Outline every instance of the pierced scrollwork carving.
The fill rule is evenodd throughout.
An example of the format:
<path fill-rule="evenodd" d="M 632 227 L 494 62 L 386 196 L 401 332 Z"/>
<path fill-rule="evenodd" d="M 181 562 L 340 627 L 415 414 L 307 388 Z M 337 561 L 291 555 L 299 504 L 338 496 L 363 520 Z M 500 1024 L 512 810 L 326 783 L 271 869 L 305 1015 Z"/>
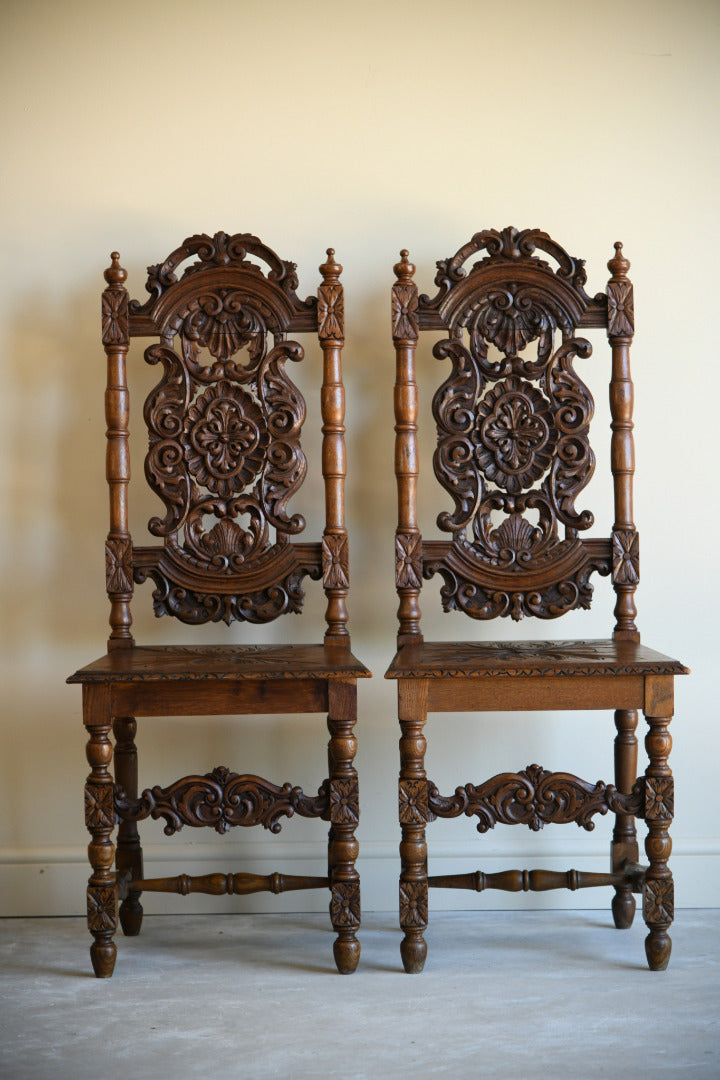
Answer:
<path fill-rule="evenodd" d="M 292 817 L 295 812 L 304 817 L 328 819 L 329 813 L 329 781 L 324 782 L 316 796 L 306 796 L 301 789 L 288 783 L 278 786 L 257 776 L 236 774 L 223 767 L 218 767 L 208 774 L 184 777 L 165 789 L 158 786 L 144 790 L 138 799 L 129 798 L 121 788 L 115 787 L 115 810 L 120 820 L 139 821 L 151 817 L 155 820 L 161 817 L 166 821 L 164 832 L 171 836 L 185 825 L 195 827 L 210 826 L 223 835 L 234 825 L 250 826 L 260 824 L 275 834 L 281 831 L 281 816 Z"/>
<path fill-rule="evenodd" d="M 614 530 L 612 535 L 613 563 L 612 579 L 614 584 L 637 585 L 640 579 L 639 570 L 639 534 L 634 530 Z"/>
<path fill-rule="evenodd" d="M 419 306 L 441 308 L 451 334 L 433 348 L 436 358 L 451 361 L 451 370 L 432 400 L 439 441 L 434 458 L 435 474 L 454 502 L 454 509 L 438 516 L 439 529 L 452 534 L 452 547 L 466 551 L 453 562 L 443 557 L 424 562 L 425 577 L 440 572 L 446 580 L 443 596 L 446 608 L 458 608 L 477 618 L 538 616 L 551 619 L 573 608 L 589 606 L 593 590 L 587 579 L 593 571 L 608 572 L 578 551 L 577 534 L 593 525 L 592 513 L 575 509 L 576 498 L 591 478 L 595 463 L 588 436 L 594 406 L 590 393 L 573 368 L 574 358 L 590 356 L 590 342 L 573 335 L 589 299 L 582 288 L 585 278 L 581 262 L 572 259 L 543 233 L 509 231 L 480 233 L 452 259 L 438 264 L 440 293 L 433 301 L 421 296 Z M 539 246 L 559 261 L 557 271 L 531 254 Z M 485 249 L 489 255 L 466 273 L 462 265 L 472 253 Z M 504 582 L 497 581 L 497 568 L 508 571 Z M 536 341 L 535 355 L 526 351 Z"/>
<path fill-rule="evenodd" d="M 549 772 L 537 765 L 530 765 L 522 772 L 498 774 L 479 786 L 469 784 L 457 788 L 453 796 L 443 797 L 433 783 L 429 785 L 428 804 L 430 812 L 439 817 L 478 816 L 477 831 L 484 834 L 498 823 L 528 825 L 531 830 L 539 831 L 548 823 L 576 823 L 590 832 L 594 827 L 593 816 L 611 811 L 637 815 L 641 812 L 643 793 L 637 784 L 630 795 L 621 794 L 612 786 L 599 781 L 593 785 L 571 774 Z"/>
<path fill-rule="evenodd" d="M 119 538 L 111 537 L 105 543 L 106 589 L 108 593 L 133 593 L 132 541 L 128 536 Z"/>

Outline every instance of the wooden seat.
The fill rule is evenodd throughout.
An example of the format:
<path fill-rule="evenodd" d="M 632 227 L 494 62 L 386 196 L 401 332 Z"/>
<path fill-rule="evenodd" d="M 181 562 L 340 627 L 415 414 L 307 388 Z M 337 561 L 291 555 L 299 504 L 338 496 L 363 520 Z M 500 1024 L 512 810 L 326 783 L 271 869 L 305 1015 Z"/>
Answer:
<path fill-rule="evenodd" d="M 351 653 L 347 627 L 348 539 L 344 519 L 344 402 L 341 365 L 343 338 L 342 269 L 329 248 L 316 298 L 298 299 L 296 270 L 250 234 L 191 236 L 162 263 L 149 269 L 147 302 L 130 301 L 124 285 L 127 275 L 114 252 L 103 297 L 103 340 L 108 363 L 106 404 L 110 529 L 105 549 L 111 630 L 107 654 L 74 674 L 68 681 L 82 684 L 89 774 L 85 790 L 86 823 L 91 834 L 88 915 L 93 969 L 99 978 L 112 975 L 117 952 L 113 938 L 118 919 L 126 936 L 141 931 L 143 892 L 228 894 L 329 888 L 335 962 L 342 973 L 355 971 L 359 957 L 360 896 L 355 831 L 359 810 L 355 756 L 356 682 L 370 673 Z M 221 766 L 138 792 L 137 717 L 267 714 L 326 713 L 330 739 L 317 794 Z M 137 822 L 163 817 L 168 836 L 185 826 L 214 828 L 221 834 L 236 826 L 261 825 L 275 834 L 293 814 L 329 822 L 328 871 L 323 877 L 216 873 L 145 879 Z M 262 624 L 303 609 L 303 579 L 321 580 L 327 598 L 325 631 L 320 644 L 135 645 L 131 632 L 130 604 L 135 585 L 152 578 L 154 610 L 192 625 L 239 621 Z M 326 519 L 322 537 L 313 543 L 294 539 L 306 528 L 304 518 L 288 505 L 302 484 L 307 466 L 300 440 L 306 404 L 286 371 L 287 360 L 302 361 L 304 353 L 293 333 L 317 334 L 323 358 L 321 401 Z M 145 401 L 144 415 L 149 434 L 145 471 L 150 486 L 164 505 L 164 515 L 151 518 L 148 531 L 159 543 L 135 547 L 128 529 L 129 411 L 126 366 L 131 337 L 159 338 L 145 352 L 145 361 L 160 367 L 160 379 Z M 116 852 L 112 831 L 119 822 Z"/>
<path fill-rule="evenodd" d="M 674 676 L 688 671 L 680 662 L 640 645 L 634 596 L 639 579 L 638 536 L 633 517 L 633 398 L 629 351 L 634 331 L 632 287 L 621 243 L 616 244 L 606 291 L 593 297 L 585 293 L 585 267 L 542 231 L 509 229 L 480 231 L 451 258 L 438 262 L 436 296 L 419 295 L 407 250 L 402 252 L 392 292 L 393 335 L 396 354 L 395 417 L 399 517 L 396 535 L 396 580 L 399 599 L 398 650 L 386 675 L 398 682 L 401 760 L 399 794 L 401 841 L 400 920 L 404 935 L 401 952 L 406 972 L 420 972 L 425 962 L 429 888 L 519 891 L 612 886 L 615 926 L 630 927 L 635 909 L 634 893 L 642 893 L 648 964 L 654 970 L 668 966 L 673 905 L 669 828 L 673 813 L 673 778 L 668 762 Z M 432 712 L 613 709 L 616 729 L 614 783 L 592 782 L 534 764 L 441 794 L 425 771 L 426 721 Z M 592 829 L 595 814 L 615 814 L 609 873 L 518 870 L 429 876 L 426 826 L 437 819 L 476 815 L 480 834 L 499 824 L 524 824 L 536 832 L 547 823 L 572 823 Z M 550 620 L 591 604 L 593 572 L 611 576 L 616 595 L 614 635 L 602 640 L 424 642 L 419 600 L 423 580 L 440 575 L 443 610 L 461 612 L 481 622 L 504 617 Z M 575 506 L 596 465 L 588 438 L 593 399 L 574 368 L 591 355 L 591 343 L 577 333 L 586 328 L 605 328 L 610 346 L 611 459 L 616 517 L 608 537 L 587 537 L 594 515 Z M 418 337 L 425 330 L 435 334 L 433 356 L 451 367 L 431 402 L 437 435 L 433 469 L 450 505 L 436 518 L 442 539 L 422 537 L 418 523 L 418 396 L 415 366 Z M 637 776 L 637 710 L 646 715 L 648 763 L 643 775 Z M 640 863 L 635 819 L 645 818 L 647 866 Z M 459 745 L 455 756 L 467 767 L 465 747 Z"/>

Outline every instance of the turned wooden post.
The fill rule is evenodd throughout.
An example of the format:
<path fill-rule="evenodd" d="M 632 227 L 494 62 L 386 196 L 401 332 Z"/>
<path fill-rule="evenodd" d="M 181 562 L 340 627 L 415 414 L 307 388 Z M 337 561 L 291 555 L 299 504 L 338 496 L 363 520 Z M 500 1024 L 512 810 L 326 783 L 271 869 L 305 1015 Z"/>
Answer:
<path fill-rule="evenodd" d="M 328 750 L 330 789 L 330 821 L 328 871 L 331 891 L 330 915 L 337 937 L 333 946 L 335 960 L 339 973 L 352 973 L 357 968 L 361 947 L 355 935 L 361 923 L 360 880 L 355 865 L 359 846 L 355 836 L 359 815 L 359 800 L 357 772 L 353 764 L 357 746 L 353 730 L 357 717 L 357 683 L 331 679 L 328 686 L 329 702 L 327 723 L 330 735 Z"/>
<path fill-rule="evenodd" d="M 115 739 L 115 781 L 129 799 L 136 799 L 138 792 L 138 771 L 137 748 L 134 740 L 137 724 L 134 717 L 116 717 L 112 720 Z M 119 876 L 129 875 L 131 881 L 143 878 L 143 866 L 142 851 L 136 821 L 120 820 L 118 831 L 116 865 Z M 141 890 L 131 888 L 120 905 L 119 916 L 123 933 L 127 936 L 136 936 L 140 931 L 142 922 L 143 910 L 140 900 Z"/>
<path fill-rule="evenodd" d="M 400 262 L 393 267 L 397 279 L 392 289 L 392 327 L 396 358 L 396 380 L 394 394 L 395 426 L 395 467 L 398 495 L 398 522 L 396 532 L 396 584 L 400 601 L 398 611 L 398 645 L 421 641 L 419 595 L 422 584 L 422 539 L 417 522 L 416 509 L 418 468 L 417 434 L 418 397 L 415 373 L 415 354 L 418 336 L 418 288 L 412 279 L 416 268 L 409 260 L 407 250 L 402 250 Z"/>
<path fill-rule="evenodd" d="M 126 360 L 129 343 L 128 293 L 123 286 L 128 274 L 119 264 L 119 253 L 112 252 L 112 265 L 103 274 L 108 284 L 102 295 L 102 339 L 107 358 L 107 385 L 105 400 L 107 431 L 106 477 L 109 486 L 110 526 L 106 544 L 106 585 L 111 604 L 109 650 L 132 646 L 130 602 L 133 594 L 132 546 L 128 523 L 127 487 L 130 479 L 129 431 L 129 398 L 126 373 Z"/>
<path fill-rule="evenodd" d="M 636 734 L 638 719 L 637 710 L 615 710 L 615 721 L 617 732 L 614 748 L 614 774 L 616 789 L 625 794 L 630 794 L 637 777 L 638 744 Z M 639 854 L 634 816 L 617 813 L 611 845 L 611 871 L 620 872 L 626 864 L 638 864 Z M 616 887 L 612 902 L 612 912 L 616 928 L 625 929 L 632 925 L 636 906 L 630 882 L 625 881 Z"/>
<path fill-rule="evenodd" d="M 674 789 L 673 778 L 668 759 L 672 746 L 672 737 L 667 729 L 673 714 L 673 676 L 658 676 L 647 679 L 646 690 L 645 714 L 649 728 L 645 741 L 649 762 L 645 772 L 645 817 L 648 829 L 645 846 L 649 862 L 643 897 L 643 916 L 649 931 L 645 941 L 646 956 L 651 970 L 664 970 L 668 966 L 672 945 L 668 930 L 674 918 L 674 882 L 668 863 L 673 845 L 668 831 L 674 817 Z"/>
<path fill-rule="evenodd" d="M 87 850 L 92 870 L 87 887 L 87 915 L 88 929 L 95 939 L 90 951 L 93 968 L 98 979 L 112 976 L 116 955 L 116 946 L 112 939 L 117 926 L 117 888 L 113 868 L 114 846 L 111 838 L 114 826 L 114 798 L 113 779 L 108 770 L 112 758 L 113 750 L 110 738 L 109 690 L 106 686 L 83 685 L 83 720 L 90 737 L 86 748 L 87 760 L 91 767 L 85 789 L 85 821 L 92 838 Z"/>
<path fill-rule="evenodd" d="M 344 437 L 345 400 L 341 359 L 344 340 L 344 291 L 339 279 L 343 267 L 334 259 L 334 249 L 328 248 L 327 261 L 319 267 L 324 282 L 318 288 L 318 335 L 323 353 L 323 380 L 321 394 L 321 408 L 323 425 L 322 470 L 325 487 L 325 526 L 322 543 L 323 583 L 328 602 L 326 613 L 327 630 L 325 636 L 328 643 L 349 645 L 346 598 L 349 587 L 349 550 L 344 508 L 344 488 L 346 472 L 346 457 Z"/>
<path fill-rule="evenodd" d="M 616 255 L 607 263 L 612 275 L 607 286 L 608 318 L 608 337 L 612 352 L 612 373 L 610 387 L 611 429 L 611 462 L 614 484 L 615 521 L 613 527 L 613 584 L 616 594 L 614 639 L 640 641 L 640 635 L 635 624 L 636 608 L 634 595 L 639 579 L 639 540 L 633 517 L 633 484 L 634 466 L 633 413 L 634 395 L 630 367 L 630 348 L 634 333 L 633 286 L 626 274 L 631 264 L 622 254 L 622 243 L 615 242 Z"/>
<path fill-rule="evenodd" d="M 401 956 L 405 970 L 409 973 L 420 973 L 423 969 L 427 952 L 427 945 L 423 936 L 428 924 L 428 889 L 426 824 L 429 818 L 427 780 L 424 764 L 426 741 L 423 731 L 427 716 L 428 685 L 426 680 L 400 680 L 398 684 L 399 706 L 399 719 L 401 728 L 400 753 L 399 814 L 402 836 L 400 847 L 401 869 L 399 892 L 400 924 L 405 936 L 401 944 Z"/>

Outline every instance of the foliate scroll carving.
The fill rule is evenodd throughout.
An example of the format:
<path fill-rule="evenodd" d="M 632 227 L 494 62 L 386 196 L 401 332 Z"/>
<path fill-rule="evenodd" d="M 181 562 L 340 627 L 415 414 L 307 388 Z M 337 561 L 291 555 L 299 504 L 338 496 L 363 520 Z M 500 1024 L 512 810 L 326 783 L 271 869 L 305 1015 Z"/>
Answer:
<path fill-rule="evenodd" d="M 116 538 L 112 537 L 105 542 L 106 588 L 108 593 L 133 593 L 132 541 L 129 537 Z"/>
<path fill-rule="evenodd" d="M 590 356 L 591 344 L 574 333 L 588 300 L 582 261 L 572 259 L 543 232 L 508 230 L 479 233 L 450 260 L 438 264 L 438 298 L 420 297 L 420 306 L 440 308 L 451 334 L 433 348 L 437 359 L 451 361 L 451 371 L 434 396 L 433 409 L 439 438 L 434 460 L 435 475 L 453 500 L 454 509 L 438 516 L 439 528 L 452 534 L 453 559 L 442 557 L 425 562 L 425 576 L 444 575 L 443 604 L 482 619 L 505 615 L 518 619 L 530 614 L 549 619 L 590 604 L 592 588 L 588 580 L 592 571 L 609 572 L 609 567 L 585 554 L 576 535 L 592 526 L 593 514 L 576 509 L 576 500 L 592 476 L 595 461 L 588 437 L 594 406 L 591 394 L 574 369 L 574 359 Z M 559 262 L 557 271 L 531 254 L 539 247 Z M 489 254 L 467 272 L 462 265 L 473 253 L 485 250 Z"/>
<path fill-rule="evenodd" d="M 414 780 L 402 779 L 399 784 L 399 818 L 400 824 L 417 825 L 425 824 L 433 818 L 429 813 L 428 802 L 428 784 L 426 779 Z"/>
<path fill-rule="evenodd" d="M 400 922 L 403 928 L 415 927 L 425 930 L 428 920 L 428 888 L 426 882 L 409 882 L 401 881 L 399 890 Z"/>
<path fill-rule="evenodd" d="M 640 581 L 639 570 L 639 534 L 634 530 L 614 530 L 612 535 L 613 563 L 612 579 L 615 584 L 636 585 Z"/>
<path fill-rule="evenodd" d="M 344 300 L 343 285 L 337 284 L 320 285 L 318 292 L 318 335 L 321 340 L 344 340 Z"/>
<path fill-rule="evenodd" d="M 674 814 L 674 782 L 672 777 L 645 777 L 645 800 L 644 817 L 648 822 L 652 821 L 668 823 L 672 821 Z"/>
<path fill-rule="evenodd" d="M 391 302 L 392 318 L 392 332 L 395 339 L 417 341 L 419 327 L 417 311 L 418 307 L 418 288 L 412 283 L 401 283 L 393 285 Z"/>
<path fill-rule="evenodd" d="M 475 816 L 479 818 L 477 829 L 481 834 L 494 827 L 496 823 L 528 825 L 531 830 L 540 831 L 546 823 L 568 823 L 573 821 L 590 832 L 594 827 L 592 816 L 609 812 L 638 813 L 641 809 L 642 792 L 635 787 L 631 795 L 621 794 L 612 786 L 599 782 L 593 785 L 567 773 L 552 773 L 535 764 L 520 772 L 499 774 L 479 786 L 469 784 L 457 788 L 453 796 L 443 798 L 433 784 L 429 786 L 429 810 L 438 817 Z"/>
<path fill-rule="evenodd" d="M 347 535 L 325 533 L 322 540 L 322 552 L 323 584 L 326 589 L 332 588 L 347 589 L 349 585 L 349 545 Z"/>
<path fill-rule="evenodd" d="M 148 268 L 147 290 L 151 298 L 142 306 L 136 301 L 132 301 L 132 310 L 138 313 L 148 312 L 168 288 L 181 280 L 174 274 L 182 262 L 195 258 L 183 271 L 181 278 L 212 268 L 236 267 L 259 277 L 264 276 L 261 268 L 248 257 L 253 256 L 262 261 L 268 267 L 267 280 L 276 285 L 297 307 L 301 306 L 295 294 L 298 284 L 295 264 L 280 259 L 275 252 L 250 233 L 229 235 L 221 231 L 211 237 L 206 234 L 197 234 L 188 238 L 161 263 Z M 311 298 L 304 302 L 304 306 L 312 307 L 315 300 Z"/>
<path fill-rule="evenodd" d="M 117 926 L 117 894 L 114 886 L 89 886 L 87 892 L 87 913 L 88 929 L 92 934 L 109 932 L 113 932 Z"/>
<path fill-rule="evenodd" d="M 645 882 L 643 894 L 643 914 L 647 925 L 672 923 L 674 916 L 674 885 L 672 879 L 650 879 Z"/>
<path fill-rule="evenodd" d="M 129 341 L 129 299 L 125 288 L 119 289 L 109 288 L 103 291 L 101 304 L 102 340 L 104 345 L 127 345 Z"/>
<path fill-rule="evenodd" d="M 333 885 L 332 890 L 330 909 L 331 922 L 335 928 L 342 927 L 359 927 L 361 919 L 360 900 L 360 885 L 355 882 L 341 882 Z"/>
<path fill-rule="evenodd" d="M 625 281 L 610 281 L 607 286 L 608 320 L 608 336 L 634 336 L 634 306 L 633 287 L 631 281 Z"/>
<path fill-rule="evenodd" d="M 327 817 L 329 813 L 329 793 L 327 780 L 320 788 L 317 797 L 306 796 L 301 789 L 288 783 L 278 786 L 255 775 L 239 775 L 222 766 L 203 776 L 188 776 L 165 788 L 157 787 L 143 791 L 138 799 L 131 799 L 118 787 L 115 792 L 115 809 L 120 820 L 137 821 L 150 817 L 156 820 L 161 817 L 166 821 L 164 832 L 171 836 L 185 825 L 196 827 L 210 826 L 223 835 L 234 825 L 250 826 L 260 824 L 275 834 L 281 831 L 281 816 L 292 817 L 295 812 L 304 817 Z"/>
<path fill-rule="evenodd" d="M 113 785 L 109 784 L 88 784 L 85 788 L 85 820 L 87 828 L 91 831 L 95 829 L 113 828 L 115 821 Z"/>
<path fill-rule="evenodd" d="M 422 584 L 422 539 L 420 533 L 397 533 L 395 542 L 396 548 L 396 583 L 398 587 L 420 588 Z"/>
<path fill-rule="evenodd" d="M 330 820 L 333 825 L 357 825 L 359 820 L 359 791 L 358 782 L 355 778 L 339 780 L 335 779 L 330 781 Z"/>

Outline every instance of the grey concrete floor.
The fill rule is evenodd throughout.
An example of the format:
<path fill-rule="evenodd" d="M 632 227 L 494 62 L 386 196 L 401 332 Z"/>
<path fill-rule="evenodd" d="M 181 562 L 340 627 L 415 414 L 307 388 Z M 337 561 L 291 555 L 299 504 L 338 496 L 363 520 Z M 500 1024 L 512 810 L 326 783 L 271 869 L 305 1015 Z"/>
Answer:
<path fill-rule="evenodd" d="M 113 979 L 100 981 L 90 975 L 87 932 L 81 919 L 9 919 L 0 921 L 0 1076 L 5 1080 L 113 1080 L 117 1078 L 195 1080 L 210 1076 L 247 1080 L 341 1076 L 345 1080 L 454 1077 L 529 1080 L 553 1076 L 592 1080 L 597 1077 L 720 1079 L 720 911 L 679 911 L 673 930 L 673 955 L 666 973 L 649 973 L 644 962 L 644 927 L 640 919 L 630 931 L 613 931 L 606 912 L 439 912 L 431 915 L 428 961 L 422 976 L 406 976 L 400 969 L 395 915 L 367 914 L 363 925 L 361 966 L 353 976 L 337 976 L 331 958 L 332 935 L 326 917 L 315 914 L 148 917 L 139 938 L 118 940 L 118 961 Z"/>

